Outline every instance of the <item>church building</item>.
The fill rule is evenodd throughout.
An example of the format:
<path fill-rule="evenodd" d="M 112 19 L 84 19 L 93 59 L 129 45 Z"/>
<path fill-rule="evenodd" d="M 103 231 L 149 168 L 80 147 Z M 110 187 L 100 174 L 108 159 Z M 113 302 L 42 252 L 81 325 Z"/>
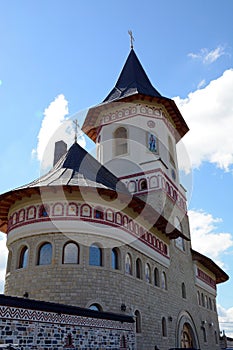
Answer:
<path fill-rule="evenodd" d="M 151 83 L 132 47 L 115 85 L 103 102 L 89 109 L 81 130 L 96 143 L 96 159 L 76 142 L 67 150 L 63 140 L 57 142 L 55 148 L 56 163 L 49 172 L 33 182 L 0 195 L 0 229 L 7 234 L 7 246 L 9 251 L 5 283 L 5 294 L 0 299 L 0 314 L 2 318 L 7 307 L 21 308 L 46 312 L 73 314 L 77 312 L 80 317 L 88 317 L 88 331 L 70 327 L 62 343 L 46 348 L 51 349 L 75 348 L 80 349 L 98 349 L 165 350 L 179 348 L 210 350 L 220 350 L 219 326 L 216 305 L 217 285 L 228 280 L 227 274 L 209 258 L 192 248 L 186 199 L 186 191 L 180 183 L 176 146 L 189 129 L 174 101 L 160 94 Z M 85 334 L 88 338 L 91 331 L 90 343 L 80 342 L 80 334 Z M 104 335 L 100 332 L 101 322 L 105 322 L 105 327 L 110 332 Z M 109 340 L 100 343 L 100 334 Z M 5 338 L 0 329 L 0 340 Z M 47 332 L 47 338 L 52 337 L 52 332 Z M 97 326 L 89 320 L 97 320 Z M 39 342 L 34 336 L 34 345 Z M 26 344 L 20 349 L 27 350 Z"/>

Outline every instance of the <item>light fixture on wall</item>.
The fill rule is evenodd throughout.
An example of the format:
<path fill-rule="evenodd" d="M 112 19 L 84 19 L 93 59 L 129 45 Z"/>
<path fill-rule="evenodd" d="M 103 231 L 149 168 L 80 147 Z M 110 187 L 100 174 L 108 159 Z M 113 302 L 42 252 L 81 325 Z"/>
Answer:
<path fill-rule="evenodd" d="M 204 326 L 207 322 L 208 321 L 204 320 L 202 322 L 202 326 Z"/>
<path fill-rule="evenodd" d="M 26 291 L 23 295 L 24 298 L 28 298 L 29 297 L 29 293 L 27 292 Z"/>
<path fill-rule="evenodd" d="M 172 316 L 169 316 L 168 319 L 171 323 L 173 319 Z"/>
<path fill-rule="evenodd" d="M 209 327 L 213 327 L 214 325 L 213 321 L 212 323 L 211 321 L 209 324 Z"/>

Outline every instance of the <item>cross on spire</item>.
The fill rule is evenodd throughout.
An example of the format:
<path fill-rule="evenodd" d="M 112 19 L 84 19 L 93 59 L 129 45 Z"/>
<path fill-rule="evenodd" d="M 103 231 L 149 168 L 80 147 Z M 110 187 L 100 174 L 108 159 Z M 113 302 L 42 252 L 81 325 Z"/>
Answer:
<path fill-rule="evenodd" d="M 79 128 L 78 120 L 76 119 L 72 122 L 74 123 L 75 133 L 75 137 L 74 140 L 75 138 L 75 143 L 77 143 L 78 128 Z"/>
<path fill-rule="evenodd" d="M 130 42 L 131 46 L 130 44 L 132 50 L 133 48 L 133 42 L 136 40 L 134 38 L 131 30 L 128 30 L 128 33 L 130 37 Z"/>

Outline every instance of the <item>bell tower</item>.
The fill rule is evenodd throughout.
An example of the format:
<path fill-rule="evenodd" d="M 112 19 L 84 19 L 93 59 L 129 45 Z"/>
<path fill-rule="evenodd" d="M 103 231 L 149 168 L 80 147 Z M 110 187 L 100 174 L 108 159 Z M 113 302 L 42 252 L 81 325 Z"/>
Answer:
<path fill-rule="evenodd" d="M 182 225 L 183 233 L 189 237 L 189 231 L 186 210 L 186 196 L 184 188 L 179 184 L 179 173 L 176 149 L 176 143 L 188 132 L 188 127 L 174 101 L 161 95 L 152 85 L 132 46 L 129 55 L 114 87 L 102 103 L 90 109 L 83 124 L 83 130 L 97 145 L 97 159 L 114 173 L 117 177 L 123 181 L 132 195 L 139 197 L 149 204 L 174 225 L 177 220 Z"/>

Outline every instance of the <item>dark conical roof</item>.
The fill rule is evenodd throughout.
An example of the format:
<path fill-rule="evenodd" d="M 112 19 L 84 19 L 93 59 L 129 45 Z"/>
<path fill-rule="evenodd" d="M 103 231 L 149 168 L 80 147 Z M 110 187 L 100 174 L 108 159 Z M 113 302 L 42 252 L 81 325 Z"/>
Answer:
<path fill-rule="evenodd" d="M 167 111 L 169 116 L 173 121 L 177 132 L 176 136 L 177 140 L 184 136 L 189 129 L 174 101 L 171 99 L 161 95 L 152 85 L 138 58 L 133 49 L 132 48 L 129 54 L 118 79 L 115 86 L 101 104 L 100 104 L 89 109 L 82 127 L 83 132 L 91 138 L 95 143 L 97 137 L 98 129 L 101 123 L 100 114 L 110 108 L 116 103 L 120 103 L 128 102 L 133 103 L 138 100 L 147 101 L 154 103 L 163 105 Z"/>
<path fill-rule="evenodd" d="M 140 62 L 133 49 L 131 49 L 130 53 L 123 68 L 115 86 L 103 102 L 109 102 L 115 100 L 132 95 L 137 94 L 141 94 L 153 97 L 161 97 L 161 94 L 154 88 L 149 79 Z"/>
<path fill-rule="evenodd" d="M 99 162 L 77 143 L 74 143 L 67 152 L 48 173 L 42 176 L 38 179 L 25 186 L 20 187 L 19 189 L 34 187 L 49 186 L 82 186 L 116 190 L 122 192 L 127 192 L 125 185 L 113 174 L 105 167 L 99 163 Z"/>

